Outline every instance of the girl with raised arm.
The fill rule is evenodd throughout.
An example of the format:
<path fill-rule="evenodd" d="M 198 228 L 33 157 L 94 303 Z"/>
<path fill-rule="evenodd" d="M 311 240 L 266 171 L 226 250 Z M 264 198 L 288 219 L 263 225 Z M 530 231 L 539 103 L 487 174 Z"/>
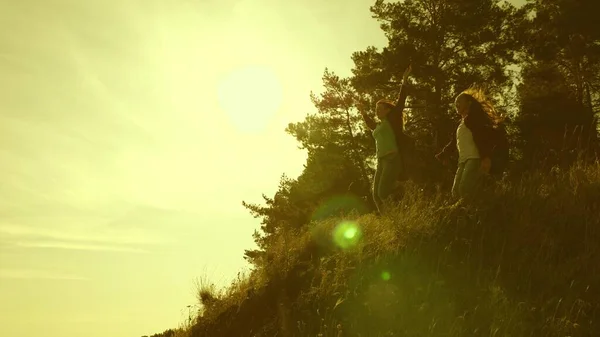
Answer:
<path fill-rule="evenodd" d="M 380 122 L 377 123 L 361 109 L 359 110 L 367 126 L 372 132 L 376 145 L 377 166 L 373 184 L 373 199 L 380 213 L 383 211 L 384 205 L 391 196 L 394 189 L 395 182 L 398 180 L 403 168 L 402 158 L 400 154 L 401 143 L 404 126 L 403 119 L 404 119 L 403 112 L 407 96 L 406 83 L 411 70 L 410 65 L 403 74 L 402 82 L 397 100 L 395 102 L 382 99 L 376 103 L 376 114 Z"/>

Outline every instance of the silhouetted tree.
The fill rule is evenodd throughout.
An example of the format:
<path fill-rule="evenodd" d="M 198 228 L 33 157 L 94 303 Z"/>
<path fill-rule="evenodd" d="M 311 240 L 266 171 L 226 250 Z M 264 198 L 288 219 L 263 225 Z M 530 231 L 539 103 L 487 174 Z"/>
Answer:
<path fill-rule="evenodd" d="M 415 81 L 406 113 L 408 121 L 407 129 L 417 140 L 420 149 L 418 153 L 424 169 L 419 171 L 437 181 L 441 175 L 430 170 L 439 169 L 432 156 L 445 143 L 455 127 L 456 114 L 452 106 L 455 95 L 475 82 L 487 84 L 492 93 L 500 93 L 508 89 L 510 77 L 506 67 L 514 62 L 513 50 L 517 45 L 512 28 L 523 16 L 525 12 L 496 0 L 408 0 L 394 3 L 376 2 L 371 11 L 388 37 L 389 45 L 379 52 L 374 46 L 353 54 L 354 67 L 350 78 L 342 78 L 326 69 L 323 78 L 324 91 L 321 95 L 310 94 L 317 112 L 309 115 L 302 122 L 290 124 L 286 131 L 297 139 L 301 149 L 308 151 L 308 159 L 303 172 L 298 179 L 282 179 L 280 187 L 273 199 L 263 195 L 266 205 L 244 204 L 254 216 L 262 219 L 261 230 L 254 235 L 260 249 L 246 252 L 246 258 L 256 265 L 265 260 L 266 252 L 278 233 L 291 232 L 313 220 L 351 210 L 363 210 L 372 205 L 370 195 L 370 182 L 373 172 L 374 141 L 362 121 L 357 109 L 370 109 L 378 99 L 397 95 L 402 74 L 409 63 L 413 64 Z"/>
<path fill-rule="evenodd" d="M 494 0 L 411 0 L 389 3 L 379 0 L 370 8 L 389 40 L 388 46 L 379 52 L 374 48 L 369 48 L 365 51 L 354 53 L 353 58 L 355 65 L 353 82 L 360 93 L 374 93 L 374 88 L 388 93 L 394 89 L 404 68 L 412 61 L 414 71 L 416 98 L 414 104 L 424 104 L 425 108 L 415 109 L 409 114 L 410 122 L 406 126 L 412 134 L 429 147 L 438 148 L 446 143 L 455 126 L 453 122 L 457 117 L 452 105 L 457 94 L 473 83 L 485 85 L 492 94 L 500 94 L 510 86 L 510 77 L 507 67 L 515 62 L 513 50 L 518 46 L 512 27 L 523 19 L 524 10 L 517 10 L 511 5 Z"/>
<path fill-rule="evenodd" d="M 519 27 L 524 53 L 522 59 L 522 81 L 518 90 L 520 108 L 517 123 L 520 127 L 519 142 L 525 162 L 538 168 L 540 159 L 554 165 L 560 161 L 568 163 L 575 159 L 572 150 L 578 147 L 587 148 L 597 140 L 597 115 L 599 110 L 600 84 L 600 23 L 594 18 L 600 7 L 600 2 L 592 0 L 535 0 L 528 3 L 525 8 L 528 19 Z"/>
<path fill-rule="evenodd" d="M 311 93 L 311 99 L 317 110 L 316 114 L 310 114 L 301 122 L 288 124 L 286 132 L 298 139 L 300 149 L 308 151 L 308 157 L 302 174 L 295 180 L 283 176 L 278 191 L 272 199 L 263 195 L 266 206 L 242 203 L 256 217 L 262 219 L 261 231 L 253 234 L 260 250 L 246 251 L 245 257 L 254 264 L 265 257 L 264 253 L 271 243 L 271 238 L 285 230 L 292 230 L 310 222 L 330 216 L 353 211 L 362 211 L 373 207 L 370 197 L 370 181 L 373 171 L 367 160 L 375 150 L 371 135 L 366 132 L 361 118 L 355 111 L 355 93 L 348 79 L 343 79 L 326 69 L 323 76 L 324 92 L 319 95 Z"/>

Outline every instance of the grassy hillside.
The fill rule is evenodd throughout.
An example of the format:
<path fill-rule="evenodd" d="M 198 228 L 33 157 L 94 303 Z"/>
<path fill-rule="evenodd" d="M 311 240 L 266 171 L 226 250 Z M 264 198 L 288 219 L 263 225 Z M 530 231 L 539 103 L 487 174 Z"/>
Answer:
<path fill-rule="evenodd" d="M 336 336 L 600 336 L 600 164 L 577 166 L 567 171 L 554 170 L 550 173 L 506 178 L 494 187 L 473 206 L 446 205 L 444 195 L 426 196 L 413 185 L 392 215 L 379 218 L 372 215 L 350 216 L 311 224 L 301 233 L 282 233 L 279 242 L 270 252 L 266 267 L 238 280 L 227 290 L 220 292 L 205 286 L 200 290 L 199 296 L 203 309 L 194 325 L 173 335 L 198 337 L 211 336 Z"/>

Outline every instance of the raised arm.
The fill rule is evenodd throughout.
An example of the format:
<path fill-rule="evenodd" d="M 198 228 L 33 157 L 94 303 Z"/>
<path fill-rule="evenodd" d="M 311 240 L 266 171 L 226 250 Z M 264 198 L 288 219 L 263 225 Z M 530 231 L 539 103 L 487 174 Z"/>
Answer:
<path fill-rule="evenodd" d="M 405 71 L 403 75 L 402 82 L 399 91 L 397 99 L 395 103 L 395 110 L 401 112 L 404 110 L 406 101 L 408 94 L 408 78 L 412 69 L 412 65 L 409 65 Z"/>
<path fill-rule="evenodd" d="M 366 111 L 368 110 L 368 103 L 362 100 L 355 97 L 355 106 L 361 115 L 363 120 L 367 126 L 370 130 L 374 130 L 375 129 L 377 125 L 375 121 L 368 115 Z"/>
<path fill-rule="evenodd" d="M 369 116 L 368 116 L 364 110 L 360 109 L 359 110 L 359 111 L 365 123 L 370 130 L 374 130 L 375 129 L 377 125 L 375 121 Z"/>

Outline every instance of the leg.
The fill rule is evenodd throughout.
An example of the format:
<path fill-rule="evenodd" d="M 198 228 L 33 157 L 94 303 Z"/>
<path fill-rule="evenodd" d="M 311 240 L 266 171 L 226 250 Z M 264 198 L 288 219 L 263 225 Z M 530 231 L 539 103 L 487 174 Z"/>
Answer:
<path fill-rule="evenodd" d="M 465 199 L 471 198 L 478 188 L 482 177 L 481 164 L 481 159 L 470 159 L 465 162 L 464 169 L 460 183 L 458 188 L 460 196 Z"/>
<path fill-rule="evenodd" d="M 395 184 L 400 174 L 402 169 L 402 165 L 401 156 L 398 154 L 394 154 L 381 159 L 382 169 L 377 192 L 379 199 L 384 203 L 388 202 L 394 190 Z"/>
<path fill-rule="evenodd" d="M 465 166 L 465 163 L 459 163 L 458 166 L 455 176 L 453 185 L 452 190 L 452 198 L 454 199 L 458 199 L 462 197 L 460 193 L 460 191 L 459 187 L 461 183 L 462 178 Z"/>
<path fill-rule="evenodd" d="M 381 177 L 383 168 L 382 160 L 378 158 L 377 163 L 376 171 L 374 177 L 372 191 L 373 200 L 380 213 L 381 211 L 381 206 L 382 202 L 379 197 L 378 192 Z"/>

